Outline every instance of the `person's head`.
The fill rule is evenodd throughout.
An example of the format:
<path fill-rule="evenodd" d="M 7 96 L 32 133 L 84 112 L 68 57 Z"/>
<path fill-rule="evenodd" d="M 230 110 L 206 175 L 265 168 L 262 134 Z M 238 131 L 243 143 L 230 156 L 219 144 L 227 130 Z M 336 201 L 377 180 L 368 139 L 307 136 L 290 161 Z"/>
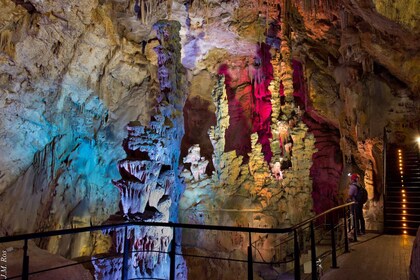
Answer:
<path fill-rule="evenodd" d="M 357 182 L 359 179 L 359 175 L 355 173 L 353 173 L 353 175 L 352 173 L 350 177 L 351 181 L 352 182 Z"/>

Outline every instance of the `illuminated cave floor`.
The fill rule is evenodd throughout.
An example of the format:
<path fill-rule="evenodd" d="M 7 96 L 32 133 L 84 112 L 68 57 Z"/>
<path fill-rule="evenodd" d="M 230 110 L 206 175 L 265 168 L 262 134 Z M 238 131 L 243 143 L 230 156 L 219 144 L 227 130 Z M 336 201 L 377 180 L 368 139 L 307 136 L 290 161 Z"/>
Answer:
<path fill-rule="evenodd" d="M 409 268 L 413 243 L 415 236 L 391 235 L 380 235 L 371 233 L 359 237 L 359 241 L 350 243 L 350 253 L 339 255 L 337 261 L 339 269 L 330 269 L 330 260 L 323 261 L 324 273 L 321 280 L 355 280 L 375 280 L 379 279 L 384 280 L 388 279 L 393 280 L 397 279 L 402 280 L 409 279 Z M 309 277 L 301 277 L 305 279 L 309 279 Z M 331 258 L 329 255 L 327 258 Z"/>

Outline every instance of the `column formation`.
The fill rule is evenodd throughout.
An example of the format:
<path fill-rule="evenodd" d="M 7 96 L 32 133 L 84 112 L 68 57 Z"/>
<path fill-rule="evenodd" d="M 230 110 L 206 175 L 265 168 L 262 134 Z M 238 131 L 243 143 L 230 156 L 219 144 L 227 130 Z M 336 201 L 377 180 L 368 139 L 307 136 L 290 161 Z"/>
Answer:
<path fill-rule="evenodd" d="M 183 107 L 185 103 L 185 73 L 180 61 L 180 40 L 179 36 L 180 24 L 174 21 L 159 21 L 154 25 L 160 45 L 154 48 L 158 58 L 158 76 L 160 88 L 160 93 L 156 100 L 155 113 L 147 127 L 136 121 L 131 122 L 127 125 L 128 137 L 122 142 L 127 158 L 118 162 L 118 166 L 122 179 L 113 182 L 120 192 L 121 198 L 121 214 L 117 214 L 119 220 L 132 221 L 167 222 L 177 220 L 177 204 L 183 188 L 183 184 L 179 177 L 179 168 L 180 146 L 184 131 Z M 113 254 L 124 253 L 124 242 L 129 243 L 128 268 L 125 273 L 130 278 L 161 278 L 168 279 L 169 275 L 168 249 L 173 237 L 171 227 L 136 227 L 128 227 L 128 234 L 125 236 L 125 230 L 111 230 L 107 233 L 113 237 Z M 96 259 L 93 263 L 95 267 L 95 278 L 100 279 L 121 279 L 122 269 L 122 257 L 114 257 L 110 259 Z"/>

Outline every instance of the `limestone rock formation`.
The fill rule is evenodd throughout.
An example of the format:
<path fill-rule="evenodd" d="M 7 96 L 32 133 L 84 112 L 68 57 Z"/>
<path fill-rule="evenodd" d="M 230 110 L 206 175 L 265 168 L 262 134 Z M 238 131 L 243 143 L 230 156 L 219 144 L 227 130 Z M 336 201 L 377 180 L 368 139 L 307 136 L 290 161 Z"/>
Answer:
<path fill-rule="evenodd" d="M 117 164 L 122 178 L 113 184 L 120 190 L 122 213 L 120 220 L 159 222 L 168 222 L 173 219 L 179 197 L 182 184 L 178 177 L 179 151 L 183 134 L 182 117 L 180 113 L 185 102 L 182 71 L 179 54 L 179 26 L 177 22 L 161 21 L 154 25 L 159 40 L 161 44 L 155 48 L 158 60 L 158 75 L 161 94 L 157 98 L 156 112 L 148 126 L 143 126 L 137 122 L 132 122 L 127 125 L 128 135 L 122 144 L 128 157 Z M 136 251 L 130 256 L 128 273 L 129 277 L 169 277 L 168 252 L 169 245 L 173 238 L 172 229 L 168 227 L 137 227 L 131 226 L 126 237 L 124 228 L 108 231 L 113 238 L 113 253 L 123 253 L 126 238 L 130 240 L 130 251 Z M 122 258 L 114 257 L 106 260 L 93 258 L 96 279 L 115 279 L 121 277 L 122 269 Z"/>
<path fill-rule="evenodd" d="M 359 173 L 369 190 L 369 200 L 365 209 L 368 229 L 380 229 L 383 201 L 383 153 L 385 141 L 413 145 L 413 136 L 420 130 L 419 7 L 417 0 L 257 1 L 238 0 L 220 1 L 83 0 L 79 1 L 0 0 L 0 234 L 5 235 L 102 224 L 113 217 L 123 201 L 118 218 L 145 219 L 145 212 L 164 221 L 177 220 L 188 222 L 270 227 L 287 226 L 342 202 L 350 171 Z M 37 243 L 40 247 L 69 258 L 102 254 L 115 247 L 109 235 L 85 233 L 74 237 L 52 238 Z M 183 241 L 190 251 L 207 251 L 204 245 L 220 248 L 224 256 L 245 254 L 245 235 L 210 236 L 204 233 L 190 234 L 204 247 L 191 248 L 187 234 Z M 166 250 L 170 238 L 157 240 L 153 231 L 136 232 L 129 231 L 139 235 L 135 248 L 149 247 L 156 243 Z M 149 270 L 161 261 L 153 253 L 146 256 L 138 254 L 131 264 L 139 271 Z M 276 254 L 268 250 L 273 239 L 256 236 L 265 258 Z M 218 279 L 229 278 L 210 266 L 204 275 Z M 121 144 L 127 136 L 124 127 L 129 123 L 130 132 L 123 149 Z M 236 277 L 245 270 L 240 266 L 231 270 Z M 192 145 L 195 150 L 181 167 Z M 190 278 L 199 277 L 199 272 L 190 270 Z M 114 258 L 112 267 L 119 267 L 119 260 Z M 98 269 L 108 265 L 97 260 Z M 116 189 L 111 182 L 120 177 Z M 199 263 L 191 260 L 188 266 L 193 267 Z M 173 20 L 168 26 L 160 20 Z M 137 202 L 134 192 L 142 197 Z M 214 262 L 215 268 L 224 266 Z"/>
<path fill-rule="evenodd" d="M 190 170 L 191 168 L 191 172 L 192 178 L 196 181 L 198 181 L 205 178 L 206 176 L 205 172 L 208 164 L 208 161 L 204 159 L 205 158 L 200 156 L 200 149 L 199 145 L 195 145 L 189 149 L 189 154 L 184 158 L 183 162 L 186 163 L 190 163 L 191 165 Z"/>

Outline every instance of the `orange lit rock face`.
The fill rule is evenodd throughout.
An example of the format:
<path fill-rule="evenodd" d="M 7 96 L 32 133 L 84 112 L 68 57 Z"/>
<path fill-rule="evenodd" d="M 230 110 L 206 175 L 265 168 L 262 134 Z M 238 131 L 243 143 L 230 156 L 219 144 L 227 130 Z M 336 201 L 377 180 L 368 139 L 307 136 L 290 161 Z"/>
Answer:
<path fill-rule="evenodd" d="M 417 1 L 413 0 L 397 1 L 377 0 L 373 0 L 375 7 L 378 12 L 391 20 L 396 22 L 417 33 L 420 33 L 420 25 L 419 18 L 420 8 Z"/>
<path fill-rule="evenodd" d="M 338 129 L 313 115 L 309 114 L 309 116 L 305 121 L 309 127 L 309 131 L 314 134 L 316 140 L 315 145 L 317 151 L 313 157 L 313 164 L 310 169 L 311 175 L 313 179 L 313 190 L 312 195 L 314 202 L 314 210 L 319 213 L 331 208 L 338 203 L 339 189 L 336 187 L 340 185 L 340 177 L 342 176 L 343 166 L 342 152 L 340 150 L 340 138 Z"/>

